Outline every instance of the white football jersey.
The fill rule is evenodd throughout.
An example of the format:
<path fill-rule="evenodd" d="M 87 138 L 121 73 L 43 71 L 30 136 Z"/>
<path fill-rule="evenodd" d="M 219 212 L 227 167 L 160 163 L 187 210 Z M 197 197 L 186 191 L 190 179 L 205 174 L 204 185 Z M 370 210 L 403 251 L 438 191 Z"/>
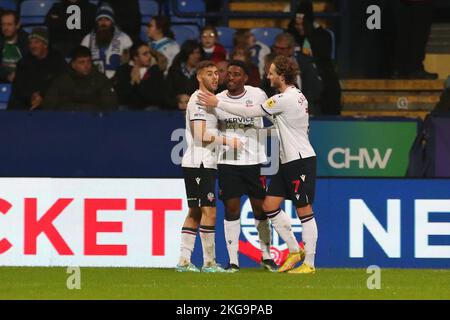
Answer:
<path fill-rule="evenodd" d="M 306 97 L 295 87 L 293 86 L 288 88 L 281 94 L 273 96 L 261 105 L 262 108 L 273 122 L 277 132 L 280 142 L 280 159 L 282 164 L 299 159 L 312 157 L 316 155 L 314 150 L 309 141 L 309 124 L 308 103 Z"/>
<path fill-rule="evenodd" d="M 199 91 L 198 89 L 191 96 L 188 103 L 186 111 L 186 129 L 185 134 L 187 142 L 187 148 L 182 160 L 182 167 L 195 168 L 199 168 L 202 163 L 205 168 L 217 169 L 217 153 L 213 143 L 203 147 L 202 141 L 195 141 L 193 135 L 191 128 L 191 121 L 197 120 L 206 122 L 206 130 L 212 134 L 219 135 L 217 127 L 217 119 L 215 109 L 208 109 L 199 104 L 197 96 Z"/>
<path fill-rule="evenodd" d="M 267 159 L 263 142 L 258 140 L 258 129 L 263 128 L 263 117 L 254 117 L 248 118 L 240 117 L 219 109 L 216 110 L 217 117 L 220 122 L 219 126 L 221 134 L 228 137 L 237 137 L 243 142 L 244 148 L 240 150 L 236 150 L 227 146 L 220 146 L 218 164 L 239 165 L 252 165 L 264 163 Z M 267 99 L 267 95 L 259 88 L 246 85 L 244 93 L 238 96 L 230 96 L 227 89 L 217 95 L 218 100 L 230 103 L 249 106 L 257 106 L 263 104 Z"/>

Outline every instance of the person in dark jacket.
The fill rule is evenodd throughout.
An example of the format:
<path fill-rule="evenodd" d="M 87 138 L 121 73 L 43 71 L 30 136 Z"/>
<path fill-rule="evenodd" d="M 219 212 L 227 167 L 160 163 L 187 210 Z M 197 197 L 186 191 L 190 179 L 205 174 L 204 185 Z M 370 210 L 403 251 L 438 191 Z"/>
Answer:
<path fill-rule="evenodd" d="M 169 97 L 171 97 L 170 106 L 175 109 L 178 105 L 180 101 L 184 100 L 196 90 L 198 89 L 198 82 L 196 78 L 196 68 L 199 62 L 203 60 L 204 53 L 200 44 L 192 39 L 184 42 L 181 47 L 180 51 L 174 59 L 174 61 L 168 72 L 167 81 L 169 92 Z"/>
<path fill-rule="evenodd" d="M 146 44 L 141 42 L 133 45 L 130 51 L 130 62 L 121 66 L 116 73 L 116 87 L 120 105 L 123 105 L 133 110 L 142 110 L 152 106 L 163 107 L 167 102 L 167 95 L 166 86 L 163 73 L 158 66 L 155 57 L 151 56 L 152 49 Z"/>
<path fill-rule="evenodd" d="M 20 28 L 20 22 L 18 14 L 14 11 L 6 10 L 1 15 L 1 26 L 2 34 L 0 37 L 0 82 L 7 83 L 12 83 L 14 80 L 18 61 L 28 52 L 28 34 Z"/>
<path fill-rule="evenodd" d="M 272 48 L 273 52 L 277 55 L 282 55 L 295 61 L 300 69 L 300 74 L 297 79 L 296 84 L 308 100 L 309 112 L 312 115 L 318 115 L 322 113 L 321 108 L 321 100 L 323 88 L 322 80 L 312 58 L 300 52 L 295 53 L 295 41 L 291 34 L 287 33 L 281 33 L 276 36 L 274 44 Z"/>
<path fill-rule="evenodd" d="M 131 38 L 134 43 L 140 41 L 141 23 L 141 16 L 139 2 L 138 0 L 103 0 L 99 2 L 99 8 L 103 3 L 108 2 L 111 7 L 115 13 L 116 22 L 120 29 L 127 34 Z"/>
<path fill-rule="evenodd" d="M 54 4 L 50 9 L 45 19 L 45 24 L 49 31 L 49 36 L 51 40 L 51 47 L 61 52 L 66 57 L 68 57 L 75 47 L 79 45 L 86 34 L 88 34 L 93 28 L 95 24 L 96 10 L 96 5 L 89 2 L 89 0 L 63 0 Z M 67 8 L 72 5 L 76 5 L 80 8 L 81 16 L 81 29 L 76 29 L 70 30 L 67 26 L 67 22 L 71 14 L 67 14 Z"/>
<path fill-rule="evenodd" d="M 86 111 L 93 112 L 114 111 L 118 109 L 117 97 L 112 82 L 108 79 L 95 68 L 93 66 L 90 50 L 82 45 L 74 49 L 69 69 L 54 80 L 49 88 L 44 101 L 43 110 L 64 111 Z"/>
<path fill-rule="evenodd" d="M 290 21 L 287 31 L 292 35 L 300 48 L 300 52 L 307 57 L 302 58 L 307 59 L 311 57 L 322 80 L 323 85 L 323 89 L 321 97 L 321 110 L 324 115 L 339 115 L 341 110 L 341 89 L 338 76 L 336 70 L 333 60 L 333 43 L 332 34 L 318 24 L 314 22 L 314 17 L 312 3 L 310 0 L 302 0 L 299 5 L 296 17 Z"/>
<path fill-rule="evenodd" d="M 20 60 L 17 66 L 15 79 L 12 86 L 12 90 L 8 106 L 8 110 L 34 110 L 41 106 L 48 88 L 55 77 L 66 70 L 67 66 L 64 57 L 58 52 L 49 48 L 47 28 L 37 27 L 32 30 L 29 36 L 29 53 Z"/>

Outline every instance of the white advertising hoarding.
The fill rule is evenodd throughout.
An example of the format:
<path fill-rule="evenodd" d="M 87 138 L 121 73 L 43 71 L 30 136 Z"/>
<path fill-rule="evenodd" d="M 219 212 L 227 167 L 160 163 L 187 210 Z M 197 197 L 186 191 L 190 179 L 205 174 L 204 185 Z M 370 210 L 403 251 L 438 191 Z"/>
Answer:
<path fill-rule="evenodd" d="M 188 210 L 183 179 L 84 179 L 42 178 L 0 178 L 0 266 L 103 266 L 126 267 L 175 267 L 179 256 L 180 231 Z"/>

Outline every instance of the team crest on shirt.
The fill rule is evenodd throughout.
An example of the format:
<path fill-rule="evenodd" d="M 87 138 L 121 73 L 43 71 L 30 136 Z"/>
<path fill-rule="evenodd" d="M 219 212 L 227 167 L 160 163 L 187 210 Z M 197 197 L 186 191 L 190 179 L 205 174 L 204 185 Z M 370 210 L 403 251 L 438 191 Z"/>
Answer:
<path fill-rule="evenodd" d="M 247 100 L 245 103 L 247 107 L 249 107 L 253 106 L 253 101 L 251 100 Z"/>
<path fill-rule="evenodd" d="M 196 177 L 195 180 L 198 185 L 200 185 L 201 178 L 200 177 Z"/>
<path fill-rule="evenodd" d="M 300 177 L 303 182 L 305 182 L 306 176 L 307 175 L 301 175 Z"/>
<path fill-rule="evenodd" d="M 210 193 L 212 192 L 208 193 L 207 197 L 208 201 L 213 202 L 215 198 L 215 197 L 214 193 Z"/>
<path fill-rule="evenodd" d="M 275 104 L 276 103 L 275 100 L 274 101 L 271 97 L 266 103 L 266 104 L 268 108 L 272 108 Z"/>

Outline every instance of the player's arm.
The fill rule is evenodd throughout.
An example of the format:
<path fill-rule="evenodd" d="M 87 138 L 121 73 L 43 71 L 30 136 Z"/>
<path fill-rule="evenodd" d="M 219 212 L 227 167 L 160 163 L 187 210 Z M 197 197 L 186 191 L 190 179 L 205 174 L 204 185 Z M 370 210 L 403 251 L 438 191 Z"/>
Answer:
<path fill-rule="evenodd" d="M 268 100 L 262 105 L 248 106 L 230 103 L 218 100 L 216 96 L 209 94 L 199 93 L 198 97 L 201 104 L 208 107 L 216 107 L 229 113 L 242 117 L 251 117 L 270 116 L 279 112 L 270 112 L 270 108 L 272 108 L 274 103 L 272 98 Z"/>
<path fill-rule="evenodd" d="M 232 138 L 215 134 L 210 132 L 206 128 L 206 121 L 202 120 L 193 120 L 189 122 L 191 125 L 191 129 L 195 141 L 199 141 L 205 144 L 209 144 L 226 145 L 236 149 L 241 147 L 241 143 L 239 139 L 235 138 Z"/>

